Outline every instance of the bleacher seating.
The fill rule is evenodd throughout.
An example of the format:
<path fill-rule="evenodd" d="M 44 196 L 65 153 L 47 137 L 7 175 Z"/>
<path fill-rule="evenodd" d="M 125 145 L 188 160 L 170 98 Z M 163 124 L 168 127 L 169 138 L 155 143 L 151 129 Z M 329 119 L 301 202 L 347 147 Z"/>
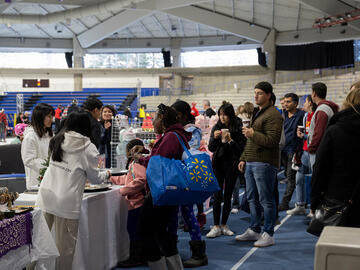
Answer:
<path fill-rule="evenodd" d="M 171 104 L 177 100 L 175 99 L 181 99 L 186 101 L 189 103 L 194 102 L 198 103 L 197 108 L 200 109 L 203 100 L 206 99 L 210 100 L 212 105 L 219 107 L 223 100 L 231 102 L 235 107 L 248 101 L 253 102 L 253 86 L 234 89 L 234 84 L 229 83 L 222 87 L 216 87 L 217 91 L 208 92 L 200 91 L 192 95 L 177 95 L 173 93 L 170 95 L 165 95 L 153 97 L 154 96 L 141 96 L 141 104 L 147 104 L 148 110 L 156 110 L 158 103 Z M 294 81 L 285 83 L 273 84 L 274 92 L 277 97 L 277 105 L 279 105 L 279 97 L 284 96 L 286 93 L 293 92 L 301 96 L 311 94 L 311 85 L 316 82 L 324 82 L 328 88 L 328 92 L 327 99 L 333 101 L 341 106 L 347 94 L 352 83 L 360 79 L 360 72 L 353 73 L 349 73 L 335 76 L 330 76 L 303 81 Z M 256 83 L 254 80 L 254 87 Z"/>
<path fill-rule="evenodd" d="M 56 108 L 59 104 L 65 106 L 70 105 L 72 101 L 75 97 L 78 100 L 80 107 L 89 95 L 95 96 L 101 100 L 105 105 L 111 104 L 116 106 L 116 108 L 123 104 L 124 100 L 130 95 L 136 93 L 137 89 L 135 88 L 84 88 L 83 91 L 79 92 L 72 91 L 66 92 L 8 92 L 5 96 L 1 96 L 0 103 L 0 108 L 4 108 L 7 114 L 11 116 L 16 112 L 16 94 L 24 94 L 24 103 L 26 111 L 30 111 L 34 108 L 36 104 L 43 102 L 48 104 Z M 138 109 L 132 105 L 132 109 L 136 111 Z M 133 102 L 136 103 L 136 100 Z"/>

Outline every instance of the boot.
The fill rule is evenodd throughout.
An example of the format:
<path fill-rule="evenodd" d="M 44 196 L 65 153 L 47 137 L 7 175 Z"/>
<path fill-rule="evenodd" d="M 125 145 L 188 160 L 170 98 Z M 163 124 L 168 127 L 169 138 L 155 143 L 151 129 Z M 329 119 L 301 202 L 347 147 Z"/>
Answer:
<path fill-rule="evenodd" d="M 204 240 L 194 240 L 189 242 L 192 253 L 192 257 L 189 259 L 183 262 L 184 269 L 185 268 L 192 268 L 201 266 L 206 265 L 208 264 L 208 260 L 207 256 L 205 252 L 206 246 L 206 244 Z"/>
<path fill-rule="evenodd" d="M 199 214 L 196 216 L 196 217 L 200 227 L 200 229 L 202 229 L 206 223 L 206 215 L 203 213 Z"/>
<path fill-rule="evenodd" d="M 165 259 L 165 257 L 161 257 L 161 259 L 157 261 L 153 262 L 148 262 L 148 267 L 149 265 L 150 270 L 167 270 L 167 263 Z"/>
<path fill-rule="evenodd" d="M 142 250 L 142 246 L 140 242 L 136 242 L 132 241 L 130 243 L 130 255 L 128 259 L 124 261 L 119 262 L 117 266 L 117 267 L 122 268 L 128 268 L 135 267 L 143 265 L 147 264 L 146 263 L 142 255 L 143 251 Z"/>
<path fill-rule="evenodd" d="M 180 255 L 179 254 L 175 254 L 175 255 L 169 257 L 165 257 L 166 261 L 167 269 L 170 270 L 182 270 L 184 269 L 183 266 Z"/>

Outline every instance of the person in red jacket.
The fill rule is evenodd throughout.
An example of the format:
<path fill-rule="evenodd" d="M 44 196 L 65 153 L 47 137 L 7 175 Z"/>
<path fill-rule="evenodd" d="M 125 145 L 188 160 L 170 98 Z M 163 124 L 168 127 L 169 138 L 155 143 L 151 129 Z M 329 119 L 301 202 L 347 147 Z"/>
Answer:
<path fill-rule="evenodd" d="M 326 99 L 327 91 L 327 86 L 323 83 L 319 82 L 312 85 L 312 100 L 317 104 L 317 108 L 312 118 L 309 129 L 308 136 L 308 150 L 310 157 L 311 168 L 313 167 L 315 162 L 316 152 L 320 144 L 324 134 L 329 122 L 333 115 L 339 111 L 339 106 L 333 102 Z"/>
<path fill-rule="evenodd" d="M 0 142 L 2 139 L 5 143 L 6 142 L 6 138 L 7 128 L 8 124 L 6 115 L 3 108 L 2 110 L 1 108 L 0 113 Z"/>
<path fill-rule="evenodd" d="M 200 115 L 198 109 L 196 107 L 197 103 L 195 102 L 190 103 L 192 104 L 191 110 L 191 114 L 195 117 L 199 116 Z"/>
<path fill-rule="evenodd" d="M 61 105 L 58 105 L 56 110 L 55 111 L 55 130 L 57 133 L 60 126 L 61 116 L 62 111 L 61 109 Z"/>

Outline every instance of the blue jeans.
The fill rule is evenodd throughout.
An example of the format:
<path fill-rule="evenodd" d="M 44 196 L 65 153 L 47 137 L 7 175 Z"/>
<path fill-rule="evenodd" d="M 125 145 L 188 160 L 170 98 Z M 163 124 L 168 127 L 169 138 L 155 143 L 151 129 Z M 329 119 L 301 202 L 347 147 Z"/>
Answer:
<path fill-rule="evenodd" d="M 264 210 L 264 231 L 272 236 L 274 232 L 274 228 L 276 217 L 276 206 L 274 193 L 274 189 L 276 178 L 277 168 L 267 163 L 257 162 L 247 162 L 245 172 L 246 186 L 247 198 L 249 202 L 251 219 L 250 224 L 250 229 L 259 233 L 261 232 L 261 212 L 262 214 L 261 205 Z"/>
<path fill-rule="evenodd" d="M 306 151 L 304 151 L 301 158 L 301 162 L 302 164 L 299 170 L 297 171 L 296 176 L 296 197 L 297 205 L 302 205 L 302 206 L 306 204 L 305 195 L 305 175 L 307 174 L 311 174 L 312 172 L 311 166 L 309 153 Z"/>

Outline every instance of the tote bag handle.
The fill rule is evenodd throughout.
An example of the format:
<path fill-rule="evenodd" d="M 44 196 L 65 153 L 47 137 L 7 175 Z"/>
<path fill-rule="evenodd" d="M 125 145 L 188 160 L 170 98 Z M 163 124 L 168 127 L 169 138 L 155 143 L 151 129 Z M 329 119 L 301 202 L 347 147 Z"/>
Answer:
<path fill-rule="evenodd" d="M 192 155 L 188 149 L 185 145 L 183 141 L 176 132 L 173 132 L 177 137 L 185 153 L 186 153 L 188 157 L 192 157 Z"/>

